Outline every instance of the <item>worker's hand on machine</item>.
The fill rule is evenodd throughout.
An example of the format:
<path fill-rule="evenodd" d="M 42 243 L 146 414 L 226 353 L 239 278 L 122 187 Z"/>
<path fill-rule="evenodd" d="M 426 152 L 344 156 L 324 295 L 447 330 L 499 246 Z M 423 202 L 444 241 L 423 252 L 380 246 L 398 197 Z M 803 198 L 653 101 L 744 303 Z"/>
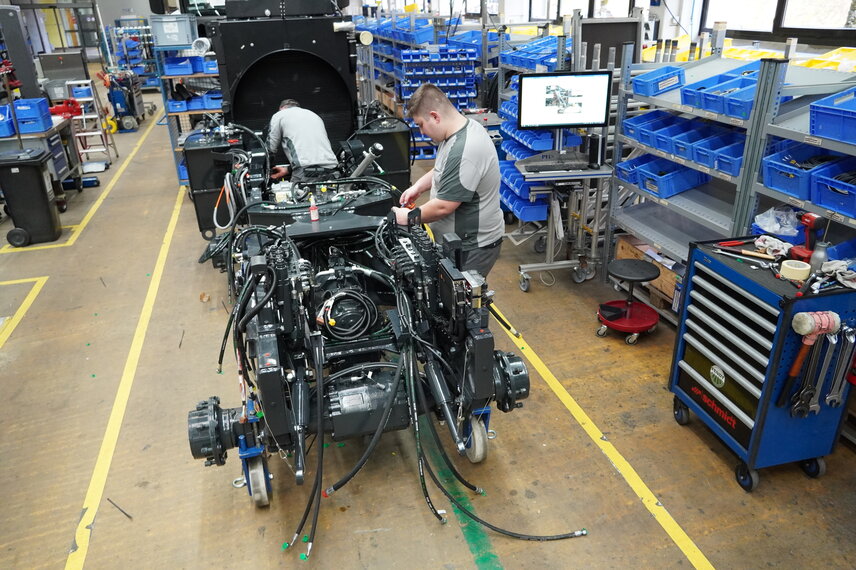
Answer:
<path fill-rule="evenodd" d="M 416 199 L 420 196 L 420 192 L 414 187 L 410 187 L 402 193 L 400 200 L 400 204 L 404 207 L 410 209 L 414 209 Z"/>
<path fill-rule="evenodd" d="M 397 224 L 404 226 L 408 225 L 408 216 L 410 209 L 406 208 L 396 207 L 392 207 L 392 211 L 394 212 L 396 219 Z"/>
<path fill-rule="evenodd" d="M 276 166 L 272 168 L 270 178 L 276 180 L 280 179 L 286 176 L 289 172 L 289 168 L 286 166 Z"/>

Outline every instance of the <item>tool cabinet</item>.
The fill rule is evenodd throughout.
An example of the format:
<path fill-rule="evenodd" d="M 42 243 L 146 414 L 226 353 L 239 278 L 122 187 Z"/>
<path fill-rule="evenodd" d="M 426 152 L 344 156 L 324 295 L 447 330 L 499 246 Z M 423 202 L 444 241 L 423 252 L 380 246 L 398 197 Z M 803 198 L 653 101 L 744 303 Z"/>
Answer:
<path fill-rule="evenodd" d="M 840 405 L 833 407 L 824 402 L 835 381 L 836 369 L 848 372 L 850 359 L 846 355 L 845 327 L 856 327 L 856 290 L 840 288 L 797 297 L 797 289 L 792 283 L 778 279 L 764 264 L 722 256 L 713 252 L 716 242 L 691 243 L 683 286 L 684 295 L 669 384 L 674 396 L 674 416 L 679 424 L 689 423 L 691 410 L 741 459 L 736 470 L 737 481 L 747 492 L 755 489 L 759 481 L 758 469 L 795 461 L 812 478 L 825 473 L 824 457 L 833 451 L 845 413 L 849 385 L 845 379 Z M 819 410 L 802 417 L 793 413 L 790 393 L 783 407 L 775 405 L 785 388 L 790 369 L 803 343 L 803 338 L 792 329 L 793 315 L 806 311 L 832 311 L 840 315 L 842 332 L 837 333 L 837 344 L 833 344 L 822 334 L 816 339 L 817 355 L 807 358 L 801 369 L 820 389 Z M 819 378 L 830 347 L 833 351 L 822 382 Z M 799 392 L 799 379 L 791 392 Z M 846 358 L 848 365 L 837 365 Z M 817 364 L 812 370 L 812 357 Z"/>

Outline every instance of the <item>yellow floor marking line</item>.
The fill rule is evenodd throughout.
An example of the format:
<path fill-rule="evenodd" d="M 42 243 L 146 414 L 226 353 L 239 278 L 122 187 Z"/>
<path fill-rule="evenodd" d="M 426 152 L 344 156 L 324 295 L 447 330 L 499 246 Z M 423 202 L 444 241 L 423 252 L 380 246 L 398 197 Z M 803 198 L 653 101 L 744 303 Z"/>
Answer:
<path fill-rule="evenodd" d="M 178 191 L 171 217 L 165 233 L 131 345 L 106 428 L 105 433 L 82 508 L 81 517 L 76 528 L 74 538 L 66 564 L 65 569 L 79 569 L 83 568 L 97 511 L 100 505 L 108 474 L 116 447 L 147 331 L 150 321 L 171 243 L 177 223 L 184 195 L 184 191 Z"/>
<path fill-rule="evenodd" d="M 0 286 L 7 285 L 15 285 L 33 282 L 33 285 L 29 292 L 14 315 L 0 326 L 0 350 L 21 321 L 48 279 L 47 275 L 42 277 L 30 278 L 6 281 L 0 281 Z"/>
<path fill-rule="evenodd" d="M 694 567 L 700 569 L 711 569 L 715 568 L 659 501 L 633 468 L 594 423 L 547 367 L 521 335 L 518 339 L 503 327 L 511 340 L 521 350 L 523 355 L 538 372 L 595 444 L 599 447 L 653 516 Z M 502 314 L 494 303 L 494 308 L 501 318 L 510 323 Z"/>
<path fill-rule="evenodd" d="M 160 120 L 162 116 L 152 121 L 135 146 L 126 158 L 102 193 L 93 204 L 81 222 L 74 226 L 69 226 L 73 229 L 71 235 L 67 242 L 32 246 L 21 248 L 14 247 L 7 244 L 0 248 L 0 254 L 34 251 L 72 246 L 92 219 L 101 205 L 110 193 L 147 138 L 150 133 Z"/>

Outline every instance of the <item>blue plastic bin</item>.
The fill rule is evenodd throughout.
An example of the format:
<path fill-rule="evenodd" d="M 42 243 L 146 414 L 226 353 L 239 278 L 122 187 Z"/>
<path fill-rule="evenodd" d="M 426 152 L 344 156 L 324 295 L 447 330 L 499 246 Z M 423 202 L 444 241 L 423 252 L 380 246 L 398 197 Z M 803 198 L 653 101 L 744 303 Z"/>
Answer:
<path fill-rule="evenodd" d="M 841 92 L 818 100 L 810 104 L 810 134 L 817 136 L 850 143 L 856 143 L 856 86 Z"/>
<path fill-rule="evenodd" d="M 183 159 L 179 164 L 178 168 L 179 176 L 180 180 L 187 180 L 189 176 L 188 177 L 188 172 L 187 168 L 186 163 Z"/>
<path fill-rule="evenodd" d="M 187 111 L 201 110 L 205 110 L 205 106 L 204 97 L 200 96 L 193 96 L 187 103 Z"/>
<path fill-rule="evenodd" d="M 665 159 L 658 158 L 639 167 L 636 174 L 639 187 L 661 198 L 667 198 L 696 187 L 709 181 L 711 176 Z"/>
<path fill-rule="evenodd" d="M 742 166 L 744 149 L 745 145 L 745 139 L 727 146 L 715 153 L 713 168 L 733 176 L 738 176 Z"/>
<path fill-rule="evenodd" d="M 634 139 L 639 140 L 639 127 L 649 122 L 667 117 L 674 116 L 666 110 L 658 109 L 647 113 L 626 119 L 622 123 L 623 134 L 628 137 Z"/>
<path fill-rule="evenodd" d="M 15 108 L 15 114 L 18 120 L 25 119 L 36 119 L 46 117 L 50 118 L 50 112 L 48 102 L 46 98 L 32 98 L 30 99 L 19 99 L 14 102 Z"/>
<path fill-rule="evenodd" d="M 696 128 L 677 135 L 672 139 L 673 150 L 672 154 L 674 154 L 688 160 L 694 160 L 694 152 L 693 145 L 697 142 L 712 136 L 722 133 L 722 129 L 709 126 L 699 126 Z"/>
<path fill-rule="evenodd" d="M 656 155 L 645 154 L 635 158 L 618 163 L 615 166 L 615 172 L 617 177 L 624 181 L 635 185 L 638 184 L 638 176 L 637 170 L 642 166 L 658 159 Z"/>
<path fill-rule="evenodd" d="M 665 66 L 641 75 L 633 79 L 633 90 L 635 94 L 646 96 L 654 96 L 680 87 L 684 84 L 685 78 L 684 70 L 682 68 L 673 66 Z"/>
<path fill-rule="evenodd" d="M 793 165 L 791 161 L 801 162 L 811 158 L 826 155 L 837 156 L 836 160 L 840 159 L 840 154 L 818 147 L 801 144 L 764 158 L 762 162 L 763 180 L 764 185 L 770 188 L 804 200 L 809 200 L 811 196 L 811 173 L 826 164 L 820 164 L 809 170 L 805 170 Z"/>
<path fill-rule="evenodd" d="M 756 80 L 750 77 L 742 77 L 727 81 L 707 89 L 701 94 L 702 98 L 702 108 L 720 114 L 724 114 L 726 110 L 726 99 L 740 90 L 757 84 Z"/>
<path fill-rule="evenodd" d="M 783 235 L 770 233 L 765 231 L 755 223 L 753 223 L 750 228 L 750 235 L 770 235 L 788 243 L 795 245 L 802 245 L 805 240 L 804 226 L 800 224 L 798 227 L 798 231 L 796 235 Z M 830 255 L 830 259 L 832 259 L 831 254 Z"/>
<path fill-rule="evenodd" d="M 645 145 L 653 147 L 656 145 L 656 135 L 662 130 L 672 126 L 687 122 L 687 120 L 677 115 L 670 115 L 670 116 L 641 124 L 638 128 L 638 141 Z"/>
<path fill-rule="evenodd" d="M 845 173 L 856 173 L 856 158 L 848 158 L 818 167 L 812 172 L 811 177 L 812 186 L 811 193 L 811 199 L 813 203 L 851 217 L 856 217 L 856 184 L 849 183 L 844 181 L 835 179 L 835 177 Z"/>
<path fill-rule="evenodd" d="M 50 129 L 53 125 L 51 117 L 49 114 L 47 116 L 23 119 L 19 117 L 18 120 L 18 128 L 21 134 L 36 133 L 44 132 Z"/>
<path fill-rule="evenodd" d="M 729 146 L 746 138 L 734 132 L 727 132 L 714 135 L 698 141 L 693 144 L 693 160 L 698 163 L 713 168 L 716 154 L 727 146 Z"/>
<path fill-rule="evenodd" d="M 218 61 L 214 60 L 205 60 L 203 64 L 203 72 L 207 74 L 215 74 L 219 73 Z"/>
<path fill-rule="evenodd" d="M 79 87 L 72 86 L 72 98 L 92 98 L 92 91 L 90 87 L 83 86 Z"/>
<path fill-rule="evenodd" d="M 218 110 L 222 108 L 222 104 L 223 96 L 222 91 L 218 90 L 210 90 L 203 96 L 205 109 L 214 110 Z"/>
<path fill-rule="evenodd" d="M 16 134 L 16 129 L 14 121 L 12 119 L 11 110 L 9 105 L 2 105 L 0 108 L 0 137 L 8 137 Z"/>
<path fill-rule="evenodd" d="M 851 240 L 836 244 L 828 248 L 827 253 L 829 259 L 835 259 L 839 260 L 850 259 L 856 259 L 856 239 L 851 239 Z M 855 265 L 851 264 L 851 268 Z"/>
<path fill-rule="evenodd" d="M 184 75 L 188 75 L 193 74 L 193 65 L 190 58 L 186 57 L 167 57 L 164 61 L 164 73 L 169 76 Z"/>
<path fill-rule="evenodd" d="M 167 100 L 167 106 L 168 112 L 174 113 L 177 112 L 182 112 L 187 111 L 187 102 L 182 100 Z"/>
<path fill-rule="evenodd" d="M 694 121 L 686 120 L 660 130 L 655 133 L 654 147 L 662 151 L 670 154 L 674 154 L 674 138 L 691 130 L 698 128 L 698 124 Z"/>
<path fill-rule="evenodd" d="M 703 108 L 703 96 L 706 91 L 728 81 L 735 79 L 734 75 L 722 74 L 721 75 L 713 76 L 705 79 L 685 86 L 681 88 L 681 100 L 682 104 L 692 106 L 698 108 Z"/>

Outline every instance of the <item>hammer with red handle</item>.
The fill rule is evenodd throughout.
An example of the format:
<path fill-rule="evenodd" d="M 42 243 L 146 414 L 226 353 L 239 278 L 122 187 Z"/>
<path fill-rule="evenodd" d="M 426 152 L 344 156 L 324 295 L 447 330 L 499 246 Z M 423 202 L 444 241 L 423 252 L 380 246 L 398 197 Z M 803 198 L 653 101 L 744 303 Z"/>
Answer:
<path fill-rule="evenodd" d="M 777 407 L 783 407 L 786 403 L 796 381 L 800 374 L 804 362 L 812 347 L 820 335 L 837 333 L 841 325 L 840 315 L 831 311 L 816 311 L 814 312 L 801 312 L 794 315 L 792 322 L 792 327 L 795 332 L 803 337 L 802 344 L 790 369 L 786 382 L 775 403 Z"/>

